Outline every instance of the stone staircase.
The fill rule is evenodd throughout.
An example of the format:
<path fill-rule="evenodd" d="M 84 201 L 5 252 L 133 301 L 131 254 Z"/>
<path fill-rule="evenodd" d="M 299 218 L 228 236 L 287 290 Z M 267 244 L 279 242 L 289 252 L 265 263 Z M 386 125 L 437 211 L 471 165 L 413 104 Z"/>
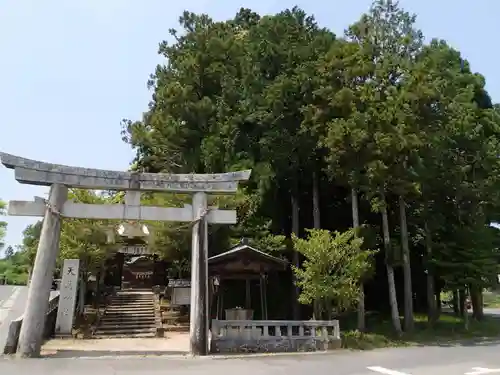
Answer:
<path fill-rule="evenodd" d="M 153 292 L 149 290 L 126 290 L 118 292 L 116 296 L 112 297 L 110 304 L 106 308 L 105 313 L 100 320 L 99 324 L 94 334 L 94 338 L 140 337 L 155 337 L 157 334 L 157 328 L 161 326 L 161 322 L 156 312 L 155 303 L 155 298 Z"/>

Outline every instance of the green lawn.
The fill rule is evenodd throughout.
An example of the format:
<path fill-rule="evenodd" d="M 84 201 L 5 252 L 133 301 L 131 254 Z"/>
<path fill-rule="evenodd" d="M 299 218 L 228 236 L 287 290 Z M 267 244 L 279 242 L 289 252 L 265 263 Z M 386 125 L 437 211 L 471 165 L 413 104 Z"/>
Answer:
<path fill-rule="evenodd" d="M 373 315 L 367 318 L 367 333 L 361 333 L 358 331 L 350 328 L 353 322 L 350 318 L 343 324 L 342 319 L 340 325 L 343 337 L 342 344 L 344 348 L 365 350 L 385 347 L 408 346 L 431 344 L 448 344 L 452 345 L 464 340 L 482 340 L 500 337 L 500 318 L 490 317 L 486 317 L 481 321 L 469 320 L 469 329 L 465 330 L 463 320 L 452 315 L 443 314 L 439 320 L 432 329 L 427 326 L 427 318 L 423 315 L 415 315 L 415 330 L 411 333 L 405 333 L 400 337 L 395 335 L 389 319 L 383 319 Z"/>

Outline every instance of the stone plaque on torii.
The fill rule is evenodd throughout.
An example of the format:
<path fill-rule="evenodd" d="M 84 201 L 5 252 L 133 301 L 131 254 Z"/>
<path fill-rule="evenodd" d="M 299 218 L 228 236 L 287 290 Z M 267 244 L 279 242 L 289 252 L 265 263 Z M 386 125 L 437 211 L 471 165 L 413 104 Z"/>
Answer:
<path fill-rule="evenodd" d="M 237 223 L 236 210 L 220 210 L 207 206 L 207 194 L 236 194 L 239 181 L 245 181 L 249 179 L 252 170 L 214 174 L 178 174 L 123 172 L 66 166 L 27 159 L 0 152 L 0 161 L 6 167 L 14 170 L 16 180 L 21 183 L 34 185 L 51 186 L 48 200 L 37 197 L 32 201 L 9 201 L 8 214 L 15 216 L 35 216 L 44 218 L 30 285 L 25 313 L 20 335 L 18 354 L 23 357 L 35 357 L 40 355 L 43 330 L 55 263 L 59 250 L 59 245 L 61 218 L 101 219 L 192 222 L 191 318 L 190 323 L 190 349 L 193 354 L 204 355 L 208 353 L 208 317 L 207 224 L 233 224 Z M 67 199 L 68 188 L 102 190 L 126 190 L 125 204 L 87 204 L 73 202 Z M 182 208 L 166 207 L 140 206 L 141 192 L 172 192 L 193 194 L 192 205 L 186 205 Z"/>

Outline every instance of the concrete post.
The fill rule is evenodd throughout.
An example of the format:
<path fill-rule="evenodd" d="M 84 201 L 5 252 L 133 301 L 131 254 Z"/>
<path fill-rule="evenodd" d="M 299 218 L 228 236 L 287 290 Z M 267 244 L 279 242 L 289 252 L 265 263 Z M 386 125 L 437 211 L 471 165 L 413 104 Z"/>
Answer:
<path fill-rule="evenodd" d="M 207 238 L 207 223 L 206 219 L 207 201 L 206 193 L 198 192 L 193 197 L 193 215 L 195 222 L 192 229 L 192 247 L 191 270 L 191 294 L 190 317 L 190 352 L 194 355 L 208 355 L 208 305 L 207 300 L 208 292 L 207 257 L 208 253 Z"/>
<path fill-rule="evenodd" d="M 59 213 L 67 199 L 67 187 L 57 184 L 53 184 L 50 189 L 48 204 L 45 213 L 38 247 L 33 268 L 26 307 L 20 333 L 19 343 L 18 356 L 23 357 L 39 357 L 42 343 L 45 322 L 56 259 L 59 251 L 59 245 L 61 218 Z"/>

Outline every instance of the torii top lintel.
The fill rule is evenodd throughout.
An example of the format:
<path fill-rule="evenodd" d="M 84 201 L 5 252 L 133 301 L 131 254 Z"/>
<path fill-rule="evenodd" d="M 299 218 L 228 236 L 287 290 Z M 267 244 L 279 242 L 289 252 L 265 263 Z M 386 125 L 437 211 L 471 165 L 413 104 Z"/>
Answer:
<path fill-rule="evenodd" d="M 0 152 L 0 161 L 6 167 L 15 170 L 15 177 L 18 182 L 26 184 L 48 186 L 55 184 L 62 184 L 70 187 L 101 190 L 130 190 L 153 191 L 167 191 L 183 193 L 197 192 L 218 193 L 233 193 L 237 191 L 238 181 L 245 181 L 249 179 L 251 170 L 212 174 L 179 174 L 124 172 L 77 167 L 54 164 L 23 158 L 9 154 Z"/>

